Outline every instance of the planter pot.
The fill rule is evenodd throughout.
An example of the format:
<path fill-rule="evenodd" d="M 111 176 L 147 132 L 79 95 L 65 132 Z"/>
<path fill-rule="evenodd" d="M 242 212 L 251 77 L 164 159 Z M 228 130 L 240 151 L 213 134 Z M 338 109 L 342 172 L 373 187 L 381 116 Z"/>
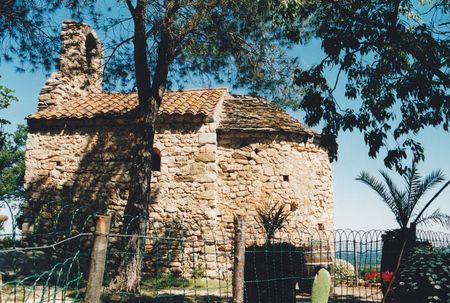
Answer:
<path fill-rule="evenodd" d="M 303 258 L 303 253 L 301 249 L 288 244 L 283 243 L 281 244 L 269 244 L 265 246 L 253 246 L 246 249 L 245 262 L 245 293 L 244 297 L 246 303 L 295 303 L 295 285 L 298 279 Z"/>
<path fill-rule="evenodd" d="M 333 253 L 327 245 L 312 245 L 304 249 L 303 258 L 303 263 L 301 269 L 301 276 L 298 282 L 300 291 L 306 293 L 311 293 L 313 283 L 315 276 L 320 269 L 324 268 L 329 271 L 332 277 L 332 281 L 334 281 L 332 268 L 333 262 Z"/>
<path fill-rule="evenodd" d="M 403 253 L 403 259 L 416 247 L 421 245 L 430 246 L 431 244 L 427 242 L 420 242 L 416 241 L 416 232 L 415 228 L 409 229 L 400 229 L 389 231 L 382 235 L 383 246 L 382 248 L 381 269 L 381 273 L 386 271 L 395 272 L 398 262 L 399 257 L 405 240 L 408 240 Z M 384 295 L 387 290 L 389 283 L 382 281 L 381 284 L 381 288 Z"/>

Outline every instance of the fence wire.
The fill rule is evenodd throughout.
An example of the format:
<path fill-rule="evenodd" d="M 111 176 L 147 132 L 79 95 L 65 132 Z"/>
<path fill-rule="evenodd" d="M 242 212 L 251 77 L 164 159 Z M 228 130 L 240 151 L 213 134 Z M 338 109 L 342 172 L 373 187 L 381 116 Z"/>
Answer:
<path fill-rule="evenodd" d="M 311 287 L 315 272 L 320 268 L 327 268 L 331 273 L 333 280 L 330 302 L 382 302 L 379 278 L 382 248 L 382 231 L 363 231 L 341 230 L 332 231 L 282 230 L 269 240 L 257 229 L 248 228 L 246 236 L 245 289 L 245 303 L 310 302 Z M 233 231 L 221 230 L 216 227 L 194 232 L 182 223 L 151 221 L 147 234 L 140 236 L 143 249 L 138 253 L 142 258 L 142 277 L 138 293 L 110 292 L 107 287 L 114 278 L 121 260 L 132 259 L 134 253 L 122 249 L 130 235 L 117 233 L 117 229 L 109 233 L 105 273 L 103 281 L 102 302 L 232 302 L 233 248 Z M 84 296 L 94 235 L 94 215 L 81 208 L 65 207 L 44 224 L 44 218 L 37 218 L 32 231 L 24 235 L 17 231 L 0 234 L 0 269 L 2 280 L 0 291 L 0 302 L 82 302 Z M 429 242 L 435 249 L 450 251 L 450 234 L 426 231 L 417 231 L 418 240 Z"/>

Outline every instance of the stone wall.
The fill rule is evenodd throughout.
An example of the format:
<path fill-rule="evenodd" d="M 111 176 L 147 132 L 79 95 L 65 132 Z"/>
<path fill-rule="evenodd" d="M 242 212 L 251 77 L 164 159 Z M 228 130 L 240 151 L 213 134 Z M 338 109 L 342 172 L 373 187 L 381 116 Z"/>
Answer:
<path fill-rule="evenodd" d="M 112 228 L 113 233 L 121 233 L 123 212 L 128 196 L 129 171 L 131 160 L 129 152 L 132 148 L 133 136 L 130 124 L 125 121 L 121 123 L 111 120 L 104 123 L 85 122 L 67 126 L 63 121 L 56 127 L 57 123 L 48 122 L 32 126 L 27 143 L 25 184 L 28 196 L 25 214 L 24 233 L 38 232 L 43 233 L 51 231 L 54 227 L 52 218 L 59 217 L 58 213 L 63 209 L 67 212 L 77 211 L 80 215 L 74 221 L 76 226 L 69 227 L 59 226 L 59 229 L 70 228 L 79 230 L 84 224 L 83 220 L 95 212 L 104 213 L 108 211 L 116 215 Z M 154 202 L 150 210 L 152 235 L 156 232 L 160 235 L 192 239 L 212 237 L 218 228 L 217 213 L 218 194 L 217 196 L 216 133 L 212 131 L 215 123 L 206 123 L 200 118 L 186 115 L 173 118 L 166 117 L 163 119 L 167 124 L 160 123 L 156 132 L 154 145 L 161 157 L 160 171 L 153 171 L 152 192 Z M 174 271 L 181 271 L 179 256 L 170 256 L 171 264 L 164 265 Z M 190 249 L 202 255 L 205 249 L 204 245 L 191 245 Z M 217 261 L 214 257 L 209 266 L 217 277 Z M 192 260 L 182 265 L 187 268 L 199 260 Z M 57 201 L 50 207 L 46 206 L 50 201 Z M 113 245 L 119 238 L 110 238 Z M 160 249 L 159 254 L 163 255 L 164 251 Z"/>
<path fill-rule="evenodd" d="M 216 123 L 206 122 L 199 117 L 187 115 L 160 119 L 156 133 L 154 147 L 162 157 L 160 171 L 153 172 L 152 191 L 154 202 L 150 211 L 151 223 L 150 234 L 173 238 L 186 237 L 186 247 L 175 249 L 167 245 L 158 248 L 159 257 L 171 261 L 157 266 L 189 276 L 196 264 L 203 264 L 209 277 L 224 277 L 231 269 L 233 217 L 237 212 L 247 214 L 249 233 L 263 240 L 263 233 L 256 220 L 256 209 L 269 200 L 283 203 L 293 212 L 286 227 L 276 236 L 307 239 L 298 233 L 319 229 L 334 230 L 331 169 L 327 152 L 314 143 L 306 142 L 304 138 L 294 135 L 260 132 L 216 132 Z M 112 233 L 121 233 L 123 211 L 128 197 L 129 170 L 133 136 L 129 120 L 91 120 L 78 123 L 59 123 L 41 121 L 39 125 L 31 125 L 27 145 L 25 182 L 28 194 L 23 232 L 49 229 L 56 212 L 69 205 L 73 207 L 83 206 L 78 219 L 67 220 L 75 223 L 95 212 L 104 213 L 108 211 L 115 214 Z M 149 239 L 148 243 L 149 263 L 155 262 L 151 255 L 153 242 Z M 44 205 L 49 201 L 60 201 L 49 208 Z M 120 238 L 111 238 L 112 246 Z M 44 219 L 36 223 L 37 216 Z"/>
<path fill-rule="evenodd" d="M 223 214 L 221 218 L 222 224 L 231 232 L 234 212 L 246 213 L 248 220 L 248 225 L 256 236 L 264 234 L 255 219 L 257 216 L 256 209 L 268 202 L 286 204 L 286 210 L 292 212 L 284 229 L 277 237 L 298 238 L 308 238 L 307 230 L 334 230 L 334 206 L 332 192 L 332 182 L 331 165 L 326 151 L 315 143 L 310 143 L 304 138 L 294 135 L 265 132 L 248 131 L 244 132 L 233 131 L 220 133 L 218 142 L 219 208 Z M 305 232 L 304 237 L 299 233 Z"/>

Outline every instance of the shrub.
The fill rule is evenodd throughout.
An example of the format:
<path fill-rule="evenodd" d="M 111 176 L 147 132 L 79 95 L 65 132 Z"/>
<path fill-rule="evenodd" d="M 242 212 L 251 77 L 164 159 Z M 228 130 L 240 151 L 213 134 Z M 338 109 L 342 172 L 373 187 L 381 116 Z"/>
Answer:
<path fill-rule="evenodd" d="M 162 273 L 156 276 L 149 275 L 147 276 L 143 276 L 142 281 L 142 285 L 147 288 L 153 289 L 172 288 L 176 288 L 178 287 L 183 288 L 189 286 L 189 281 L 185 278 L 175 274 L 171 273 Z"/>
<path fill-rule="evenodd" d="M 267 202 L 262 204 L 257 210 L 257 220 L 266 233 L 266 237 L 268 242 L 273 239 L 275 234 L 277 230 L 281 229 L 287 222 L 287 220 L 292 213 L 292 211 L 285 208 L 286 205 L 281 202 L 272 204 L 270 200 Z"/>
<path fill-rule="evenodd" d="M 345 284 L 350 286 L 355 284 L 355 280 L 356 276 L 354 267 L 351 263 L 341 259 L 336 259 L 333 265 L 334 270 L 334 274 L 335 284 L 338 285 Z"/>
<path fill-rule="evenodd" d="M 405 259 L 400 268 L 397 280 L 395 283 L 392 294 L 394 302 L 424 303 L 433 302 L 450 302 L 450 252 L 434 251 L 429 247 L 423 246 L 419 246 L 414 249 Z"/>

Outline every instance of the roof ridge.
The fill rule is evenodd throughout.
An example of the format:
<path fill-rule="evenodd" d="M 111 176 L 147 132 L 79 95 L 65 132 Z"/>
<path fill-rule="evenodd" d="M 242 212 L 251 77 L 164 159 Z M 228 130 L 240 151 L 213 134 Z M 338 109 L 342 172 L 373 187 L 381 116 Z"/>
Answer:
<path fill-rule="evenodd" d="M 193 91 L 197 91 L 214 90 L 224 90 L 228 91 L 228 88 L 226 87 L 221 87 L 213 88 L 209 87 L 211 88 L 192 88 L 188 89 L 170 90 L 166 90 L 169 92 L 180 92 Z"/>
<path fill-rule="evenodd" d="M 171 90 L 167 90 L 166 92 L 174 93 L 179 92 L 199 91 L 221 90 L 224 90 L 228 92 L 228 88 L 226 87 L 220 87 L 216 88 L 193 88 L 189 89 Z M 89 93 L 88 95 L 82 96 L 80 97 L 88 97 L 92 95 L 100 95 L 107 94 L 111 95 L 116 94 L 121 94 L 125 95 L 132 94 L 137 94 L 137 92 L 135 91 L 124 92 L 116 91 L 101 91 L 103 92 L 95 93 Z"/>
<path fill-rule="evenodd" d="M 291 132 L 296 133 L 303 133 L 312 136 L 318 136 L 317 133 L 283 109 L 263 97 L 257 96 L 233 94 L 229 94 L 229 97 L 225 100 L 230 103 L 225 105 L 224 116 L 219 127 L 221 129 L 233 129 L 274 130 Z"/>

